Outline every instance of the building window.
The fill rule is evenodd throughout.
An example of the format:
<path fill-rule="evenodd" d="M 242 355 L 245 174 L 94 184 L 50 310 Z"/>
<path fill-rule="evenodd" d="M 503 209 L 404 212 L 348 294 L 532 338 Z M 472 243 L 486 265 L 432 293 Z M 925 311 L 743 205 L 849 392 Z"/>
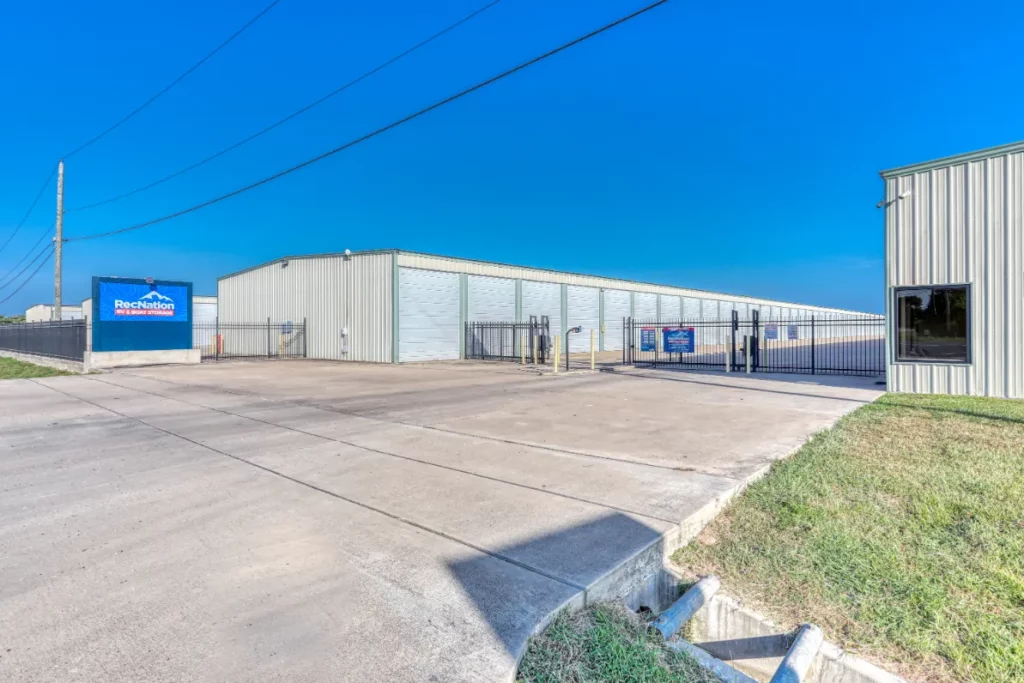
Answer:
<path fill-rule="evenodd" d="M 924 362 L 969 363 L 969 285 L 947 285 L 895 289 L 896 309 L 895 329 L 897 339 L 896 362 Z"/>

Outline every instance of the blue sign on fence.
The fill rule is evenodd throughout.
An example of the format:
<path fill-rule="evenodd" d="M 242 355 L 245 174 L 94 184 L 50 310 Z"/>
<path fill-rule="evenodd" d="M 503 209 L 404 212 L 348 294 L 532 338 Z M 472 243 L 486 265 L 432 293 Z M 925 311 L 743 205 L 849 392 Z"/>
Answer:
<path fill-rule="evenodd" d="M 769 324 L 765 326 L 764 332 L 764 336 L 765 340 L 778 340 L 778 325 L 774 324 Z"/>
<path fill-rule="evenodd" d="M 787 336 L 788 340 L 798 340 L 799 338 L 798 325 L 788 325 L 788 329 Z"/>
<path fill-rule="evenodd" d="M 99 282 L 99 319 L 104 322 L 125 321 L 139 322 L 143 321 L 188 322 L 188 291 L 186 286 L 149 284 L 125 283 L 103 281 Z"/>
<path fill-rule="evenodd" d="M 695 349 L 694 336 L 694 327 L 689 327 L 685 328 L 681 327 L 666 327 L 662 329 L 663 335 L 663 351 L 670 353 L 694 353 Z"/>
<path fill-rule="evenodd" d="M 641 351 L 656 351 L 656 328 L 652 327 L 643 327 L 640 331 L 640 335 Z"/>

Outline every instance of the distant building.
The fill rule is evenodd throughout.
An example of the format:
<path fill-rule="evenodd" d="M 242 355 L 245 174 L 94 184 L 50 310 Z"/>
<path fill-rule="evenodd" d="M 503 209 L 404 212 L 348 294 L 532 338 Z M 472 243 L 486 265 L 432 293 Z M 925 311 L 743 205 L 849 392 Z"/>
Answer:
<path fill-rule="evenodd" d="M 49 304 L 37 304 L 28 308 L 25 314 L 26 322 L 45 322 L 53 320 L 53 305 Z M 61 311 L 61 320 L 68 320 L 81 319 L 84 317 L 82 307 L 78 305 L 68 305 L 62 304 Z"/>
<path fill-rule="evenodd" d="M 194 342 L 196 347 L 208 345 L 214 333 L 209 327 L 217 322 L 217 296 L 192 295 L 193 310 Z M 92 297 L 83 300 L 80 307 L 76 307 L 84 314 L 80 316 L 86 319 L 89 330 L 86 337 L 87 341 L 87 350 L 91 350 L 92 339 L 91 330 Z"/>
<path fill-rule="evenodd" d="M 885 276 L 887 325 L 888 387 L 891 391 L 1024 398 L 1024 142 L 1012 144 L 881 172 L 885 185 Z"/>

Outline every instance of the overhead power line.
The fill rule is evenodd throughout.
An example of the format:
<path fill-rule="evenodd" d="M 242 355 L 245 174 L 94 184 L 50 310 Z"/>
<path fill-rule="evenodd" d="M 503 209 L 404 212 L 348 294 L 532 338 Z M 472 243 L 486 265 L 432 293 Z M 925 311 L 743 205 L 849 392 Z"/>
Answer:
<path fill-rule="evenodd" d="M 353 86 L 379 72 L 439 38 L 498 4 L 502 0 L 493 0 L 450 25 L 332 91 L 257 132 L 197 162 L 138 188 L 95 202 L 67 209 L 66 212 L 80 211 L 94 208 L 121 200 L 153 188 L 202 166 L 254 140 L 318 106 Z"/>
<path fill-rule="evenodd" d="M 7 288 L 9 286 L 15 281 L 26 271 L 30 268 L 46 253 L 53 250 L 53 244 L 46 245 L 45 247 L 36 254 L 35 258 L 31 261 L 8 282 L 0 286 L 0 291 Z"/>
<path fill-rule="evenodd" d="M 0 282 L 7 281 L 9 277 L 12 281 L 14 278 L 10 277 L 14 272 L 36 249 L 43 240 L 50 235 L 54 228 L 52 224 L 43 232 L 35 243 L 22 257 L 0 280 Z M 6 284 L 0 285 L 0 286 L 1 291 Z"/>
<path fill-rule="evenodd" d="M 42 253 L 47 255 L 46 257 L 30 275 L 25 281 L 6 297 L 2 300 L 0 300 L 0 305 L 5 303 L 16 295 L 24 286 L 30 282 L 47 263 L 52 255 L 53 249 L 51 245 Z"/>
<path fill-rule="evenodd" d="M 128 121 L 174 87 L 244 32 L 272 9 L 281 0 L 272 0 L 269 4 L 220 44 L 154 95 L 109 127 L 64 155 L 62 158 L 66 159 L 92 145 Z"/>
<path fill-rule="evenodd" d="M 305 161 L 243 187 L 198 204 L 152 220 L 119 229 L 72 238 L 65 240 L 71 242 L 103 238 L 144 228 L 173 219 L 215 204 L 273 181 L 311 165 L 417 118 L 518 72 L 633 19 L 669 1 L 657 0 L 657 1 L 586 34 L 490 78 L 373 131 Z"/>
<path fill-rule="evenodd" d="M 22 218 L 15 227 L 12 232 L 0 247 L 0 253 L 4 250 L 18 233 L 34 210 L 41 197 L 49 185 L 56 171 L 56 166 L 54 166 L 46 180 L 36 195 L 28 209 Z"/>

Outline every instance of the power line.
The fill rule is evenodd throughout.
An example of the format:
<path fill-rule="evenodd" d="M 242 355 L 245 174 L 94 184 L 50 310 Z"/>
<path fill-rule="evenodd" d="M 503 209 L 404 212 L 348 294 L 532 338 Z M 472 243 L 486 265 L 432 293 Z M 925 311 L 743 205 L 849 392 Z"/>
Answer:
<path fill-rule="evenodd" d="M 48 255 L 22 284 L 4 299 L 0 301 L 0 306 L 12 298 L 27 284 L 32 280 L 42 267 L 46 265 L 49 260 L 49 258 L 52 254 L 52 246 L 47 248 L 50 250 Z"/>
<path fill-rule="evenodd" d="M 108 128 L 72 150 L 62 157 L 66 159 L 95 143 L 142 111 L 156 100 L 174 87 L 244 32 L 278 4 L 281 0 L 273 0 L 245 24 L 206 55 L 150 98 L 144 102 Z"/>
<path fill-rule="evenodd" d="M 68 239 L 66 241 L 72 242 L 96 239 L 132 231 L 170 220 L 217 203 L 278 179 L 284 176 L 311 165 L 408 122 L 518 72 L 602 33 L 627 22 L 669 1 L 658 0 L 645 7 L 523 63 L 422 109 L 326 152 L 251 184 L 185 209 L 164 216 L 131 226 L 114 230 Z"/>
<path fill-rule="evenodd" d="M 202 166 L 250 142 L 318 106 L 333 97 L 384 69 L 432 42 L 498 4 L 502 0 L 493 0 L 438 32 L 416 44 L 316 100 L 257 132 L 201 160 L 150 183 L 127 192 L 92 203 L 67 209 L 67 212 L 87 210 L 118 201 L 153 188 Z"/>
<path fill-rule="evenodd" d="M 50 233 L 55 226 L 51 225 L 42 234 L 33 246 L 22 257 L 0 280 L 1 281 L 6 281 L 11 275 L 25 260 L 30 255 L 35 252 L 35 250 L 39 245 Z M 1 290 L 7 284 L 0 286 Z M 9 278 L 13 280 L 15 278 Z"/>
<path fill-rule="evenodd" d="M 11 285 L 19 277 L 27 270 L 38 261 L 39 258 L 49 251 L 53 251 L 53 245 L 51 244 L 45 246 L 36 256 L 33 260 L 28 263 L 17 275 L 8 282 L 0 287 L 0 291 Z"/>
<path fill-rule="evenodd" d="M 46 180 L 33 200 L 29 208 L 10 235 L 0 248 L 0 253 L 7 247 L 23 226 L 35 208 L 42 195 L 46 190 L 56 171 L 56 166 L 54 166 Z"/>

